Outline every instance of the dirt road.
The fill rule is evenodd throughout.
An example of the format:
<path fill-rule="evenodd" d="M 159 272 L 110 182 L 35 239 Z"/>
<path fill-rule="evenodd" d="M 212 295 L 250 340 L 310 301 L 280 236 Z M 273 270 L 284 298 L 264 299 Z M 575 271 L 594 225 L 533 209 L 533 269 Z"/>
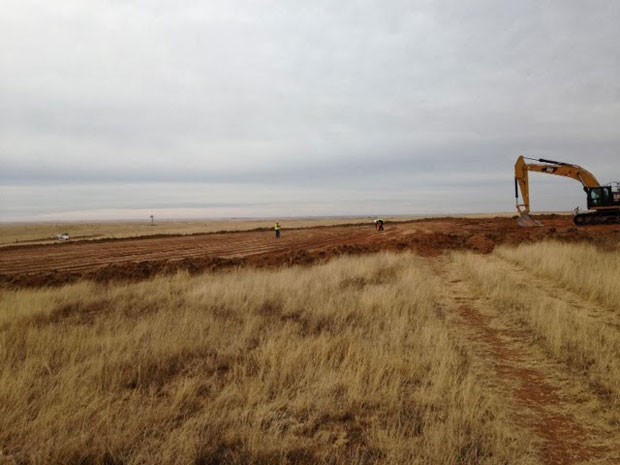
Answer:
<path fill-rule="evenodd" d="M 617 227 L 601 226 L 575 228 L 570 217 L 553 215 L 542 218 L 545 227 L 524 229 L 519 227 L 514 219 L 501 217 L 477 219 L 465 218 L 437 218 L 387 224 L 384 232 L 376 232 L 373 225 L 354 225 L 283 230 L 283 237 L 277 241 L 271 231 L 258 231 L 134 238 L 112 240 L 82 241 L 45 245 L 0 247 L 0 284 L 15 286 L 35 286 L 56 285 L 84 278 L 100 281 L 147 278 L 155 274 L 183 269 L 193 272 L 239 265 L 272 266 L 310 263 L 344 253 L 362 253 L 383 250 L 411 250 L 423 256 L 439 255 L 446 250 L 468 249 L 489 254 L 497 244 L 514 244 L 551 238 L 574 241 L 586 240 L 605 243 L 618 237 Z"/>

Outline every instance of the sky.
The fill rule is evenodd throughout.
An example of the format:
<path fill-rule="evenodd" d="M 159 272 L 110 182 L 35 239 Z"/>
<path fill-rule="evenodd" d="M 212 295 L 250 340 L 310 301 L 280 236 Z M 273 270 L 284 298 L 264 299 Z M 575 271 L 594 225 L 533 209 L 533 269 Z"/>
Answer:
<path fill-rule="evenodd" d="M 511 1 L 483 0 L 280 1 L 192 0 L 61 0 L 54 2 L 3 0 L 0 18 L 0 221 L 79 220 L 149 218 L 198 218 L 445 214 L 514 211 L 514 163 L 519 154 L 576 163 L 590 170 L 604 183 L 620 179 L 620 4 L 614 0 Z M 574 180 L 538 174 L 530 176 L 533 211 L 585 208 L 585 194 Z"/>

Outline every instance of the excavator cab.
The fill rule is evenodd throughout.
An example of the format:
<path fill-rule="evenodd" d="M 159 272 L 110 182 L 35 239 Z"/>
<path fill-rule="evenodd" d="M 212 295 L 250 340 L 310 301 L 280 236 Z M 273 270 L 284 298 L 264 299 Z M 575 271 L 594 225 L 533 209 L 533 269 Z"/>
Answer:
<path fill-rule="evenodd" d="M 588 209 L 594 210 L 601 207 L 612 207 L 620 204 L 620 202 L 616 202 L 615 199 L 614 193 L 612 190 L 612 186 L 602 186 L 598 187 L 593 187 L 584 189 L 587 193 L 587 205 Z"/>
<path fill-rule="evenodd" d="M 616 203 L 620 206 L 620 183 L 619 181 L 615 181 L 608 184 L 611 188 L 614 201 Z"/>

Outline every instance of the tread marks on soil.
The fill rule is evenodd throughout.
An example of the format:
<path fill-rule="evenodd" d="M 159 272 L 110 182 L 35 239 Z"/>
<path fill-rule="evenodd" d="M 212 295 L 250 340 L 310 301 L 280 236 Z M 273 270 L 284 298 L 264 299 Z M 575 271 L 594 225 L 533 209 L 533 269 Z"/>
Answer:
<path fill-rule="evenodd" d="M 543 440 L 540 452 L 542 462 L 549 465 L 569 465 L 604 457 L 610 452 L 589 440 L 605 435 L 593 426 L 564 412 L 574 412 L 579 400 L 570 398 L 562 388 L 563 379 L 555 361 L 546 359 L 540 353 L 530 350 L 531 342 L 529 335 L 522 330 L 504 325 L 500 315 L 496 315 L 489 298 L 474 291 L 461 270 L 457 270 L 444 260 L 434 260 L 431 267 L 449 292 L 445 293 L 441 305 L 443 313 L 451 314 L 456 324 L 467 328 L 468 332 L 456 331 L 479 363 L 483 366 L 482 370 L 490 370 L 491 382 L 500 390 L 506 392 L 514 407 L 516 422 Z"/>
<path fill-rule="evenodd" d="M 612 327 L 620 331 L 620 319 L 616 308 L 608 308 L 603 304 L 597 301 L 594 306 L 591 301 L 583 297 L 578 293 L 568 288 L 566 284 L 551 280 L 550 278 L 536 272 L 536 270 L 528 269 L 505 258 L 497 255 L 490 255 L 489 259 L 501 266 L 509 269 L 512 276 L 525 286 L 539 291 L 543 293 L 547 296 L 565 303 L 582 314 L 604 322 L 608 327 Z"/>

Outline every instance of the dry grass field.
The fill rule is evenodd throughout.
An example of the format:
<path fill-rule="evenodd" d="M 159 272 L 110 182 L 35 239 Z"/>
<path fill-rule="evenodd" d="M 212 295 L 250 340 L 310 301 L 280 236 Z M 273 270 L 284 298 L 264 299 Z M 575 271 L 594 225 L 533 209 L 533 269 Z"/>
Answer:
<path fill-rule="evenodd" d="M 486 256 L 463 251 L 425 259 L 407 252 L 340 257 L 320 264 L 269 269 L 240 268 L 191 276 L 184 272 L 128 284 L 80 281 L 63 287 L 1 290 L 0 299 L 0 463 L 23 464 L 492 464 L 620 464 L 620 327 L 618 274 L 620 251 L 605 251 L 588 245 L 545 242 L 512 247 L 502 246 Z"/>

